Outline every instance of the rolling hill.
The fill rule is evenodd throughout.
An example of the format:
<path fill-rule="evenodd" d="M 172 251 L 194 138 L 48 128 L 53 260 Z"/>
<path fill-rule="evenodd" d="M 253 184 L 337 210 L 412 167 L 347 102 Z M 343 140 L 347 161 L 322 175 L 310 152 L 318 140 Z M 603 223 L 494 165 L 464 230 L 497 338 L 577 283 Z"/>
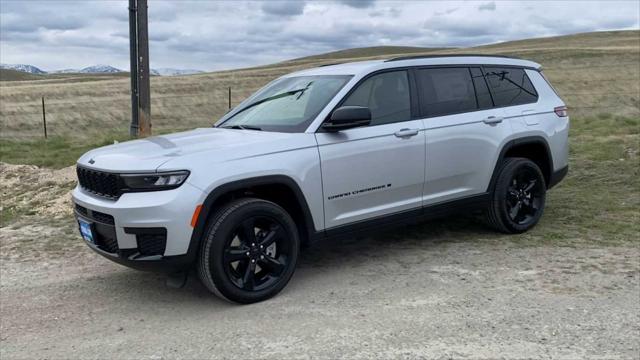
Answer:
<path fill-rule="evenodd" d="M 399 46 L 376 46 L 372 47 L 367 47 L 346 49 L 315 55 L 294 59 L 289 61 L 307 61 L 324 60 L 328 59 L 333 60 L 356 58 L 379 57 L 379 56 L 403 54 L 420 54 L 446 50 L 452 48 L 431 48 L 421 47 Z"/>
<path fill-rule="evenodd" d="M 35 80 L 39 80 L 44 78 L 43 76 L 27 72 L 9 69 L 1 68 L 0 71 L 0 81 L 16 81 Z"/>

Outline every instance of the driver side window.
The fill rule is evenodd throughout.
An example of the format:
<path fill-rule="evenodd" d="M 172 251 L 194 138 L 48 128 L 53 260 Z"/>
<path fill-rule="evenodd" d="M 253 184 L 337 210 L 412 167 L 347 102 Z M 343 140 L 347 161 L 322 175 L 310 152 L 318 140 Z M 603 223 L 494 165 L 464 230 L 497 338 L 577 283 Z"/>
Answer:
<path fill-rule="evenodd" d="M 387 72 L 372 76 L 359 85 L 349 96 L 342 105 L 345 106 L 365 106 L 370 109 L 372 116 L 370 126 L 406 121 L 411 119 L 410 93 L 409 86 L 408 75 L 405 70 Z"/>

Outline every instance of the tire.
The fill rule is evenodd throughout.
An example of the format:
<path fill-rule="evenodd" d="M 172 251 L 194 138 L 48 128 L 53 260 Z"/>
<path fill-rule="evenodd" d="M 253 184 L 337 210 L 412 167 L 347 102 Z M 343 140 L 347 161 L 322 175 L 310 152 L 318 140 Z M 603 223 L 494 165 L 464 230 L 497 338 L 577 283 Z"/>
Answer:
<path fill-rule="evenodd" d="M 538 166 L 530 160 L 525 158 L 505 158 L 497 172 L 497 178 L 491 194 L 491 199 L 485 214 L 488 225 L 500 232 L 513 234 L 525 232 L 535 226 L 540 219 L 544 211 L 546 192 L 546 185 L 543 174 Z"/>
<path fill-rule="evenodd" d="M 286 285 L 294 273 L 299 251 L 300 241 L 296 225 L 288 213 L 275 203 L 255 198 L 243 198 L 231 202 L 221 207 L 208 221 L 207 230 L 198 255 L 197 269 L 200 280 L 209 291 L 228 301 L 244 304 L 254 303 L 268 299 L 279 293 Z"/>

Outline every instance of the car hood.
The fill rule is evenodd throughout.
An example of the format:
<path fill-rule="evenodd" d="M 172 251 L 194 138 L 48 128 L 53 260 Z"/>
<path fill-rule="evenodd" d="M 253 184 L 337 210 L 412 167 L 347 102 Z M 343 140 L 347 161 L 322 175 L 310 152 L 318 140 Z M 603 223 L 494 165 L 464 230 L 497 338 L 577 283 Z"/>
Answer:
<path fill-rule="evenodd" d="M 100 170 L 120 172 L 155 171 L 161 166 L 173 159 L 180 159 L 195 154 L 210 152 L 212 162 L 226 161 L 240 158 L 256 156 L 262 154 L 285 151 L 312 145 L 308 142 L 311 134 L 299 134 L 214 128 L 202 128 L 189 131 L 124 142 L 95 149 L 83 155 L 78 161 L 79 165 Z"/>

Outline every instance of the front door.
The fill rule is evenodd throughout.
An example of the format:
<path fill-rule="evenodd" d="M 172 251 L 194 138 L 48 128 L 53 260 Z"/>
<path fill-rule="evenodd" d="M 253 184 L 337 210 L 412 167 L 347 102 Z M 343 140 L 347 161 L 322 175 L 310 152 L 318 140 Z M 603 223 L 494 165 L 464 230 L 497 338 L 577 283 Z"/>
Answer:
<path fill-rule="evenodd" d="M 321 162 L 324 201 L 325 225 L 327 229 L 360 221 L 421 208 L 425 166 L 425 138 L 422 120 L 412 120 L 410 80 L 407 72 L 403 70 L 386 72 L 374 75 L 363 81 L 347 97 L 341 105 L 369 106 L 372 114 L 372 120 L 369 126 L 350 129 L 334 133 L 320 132 L 316 134 Z"/>

